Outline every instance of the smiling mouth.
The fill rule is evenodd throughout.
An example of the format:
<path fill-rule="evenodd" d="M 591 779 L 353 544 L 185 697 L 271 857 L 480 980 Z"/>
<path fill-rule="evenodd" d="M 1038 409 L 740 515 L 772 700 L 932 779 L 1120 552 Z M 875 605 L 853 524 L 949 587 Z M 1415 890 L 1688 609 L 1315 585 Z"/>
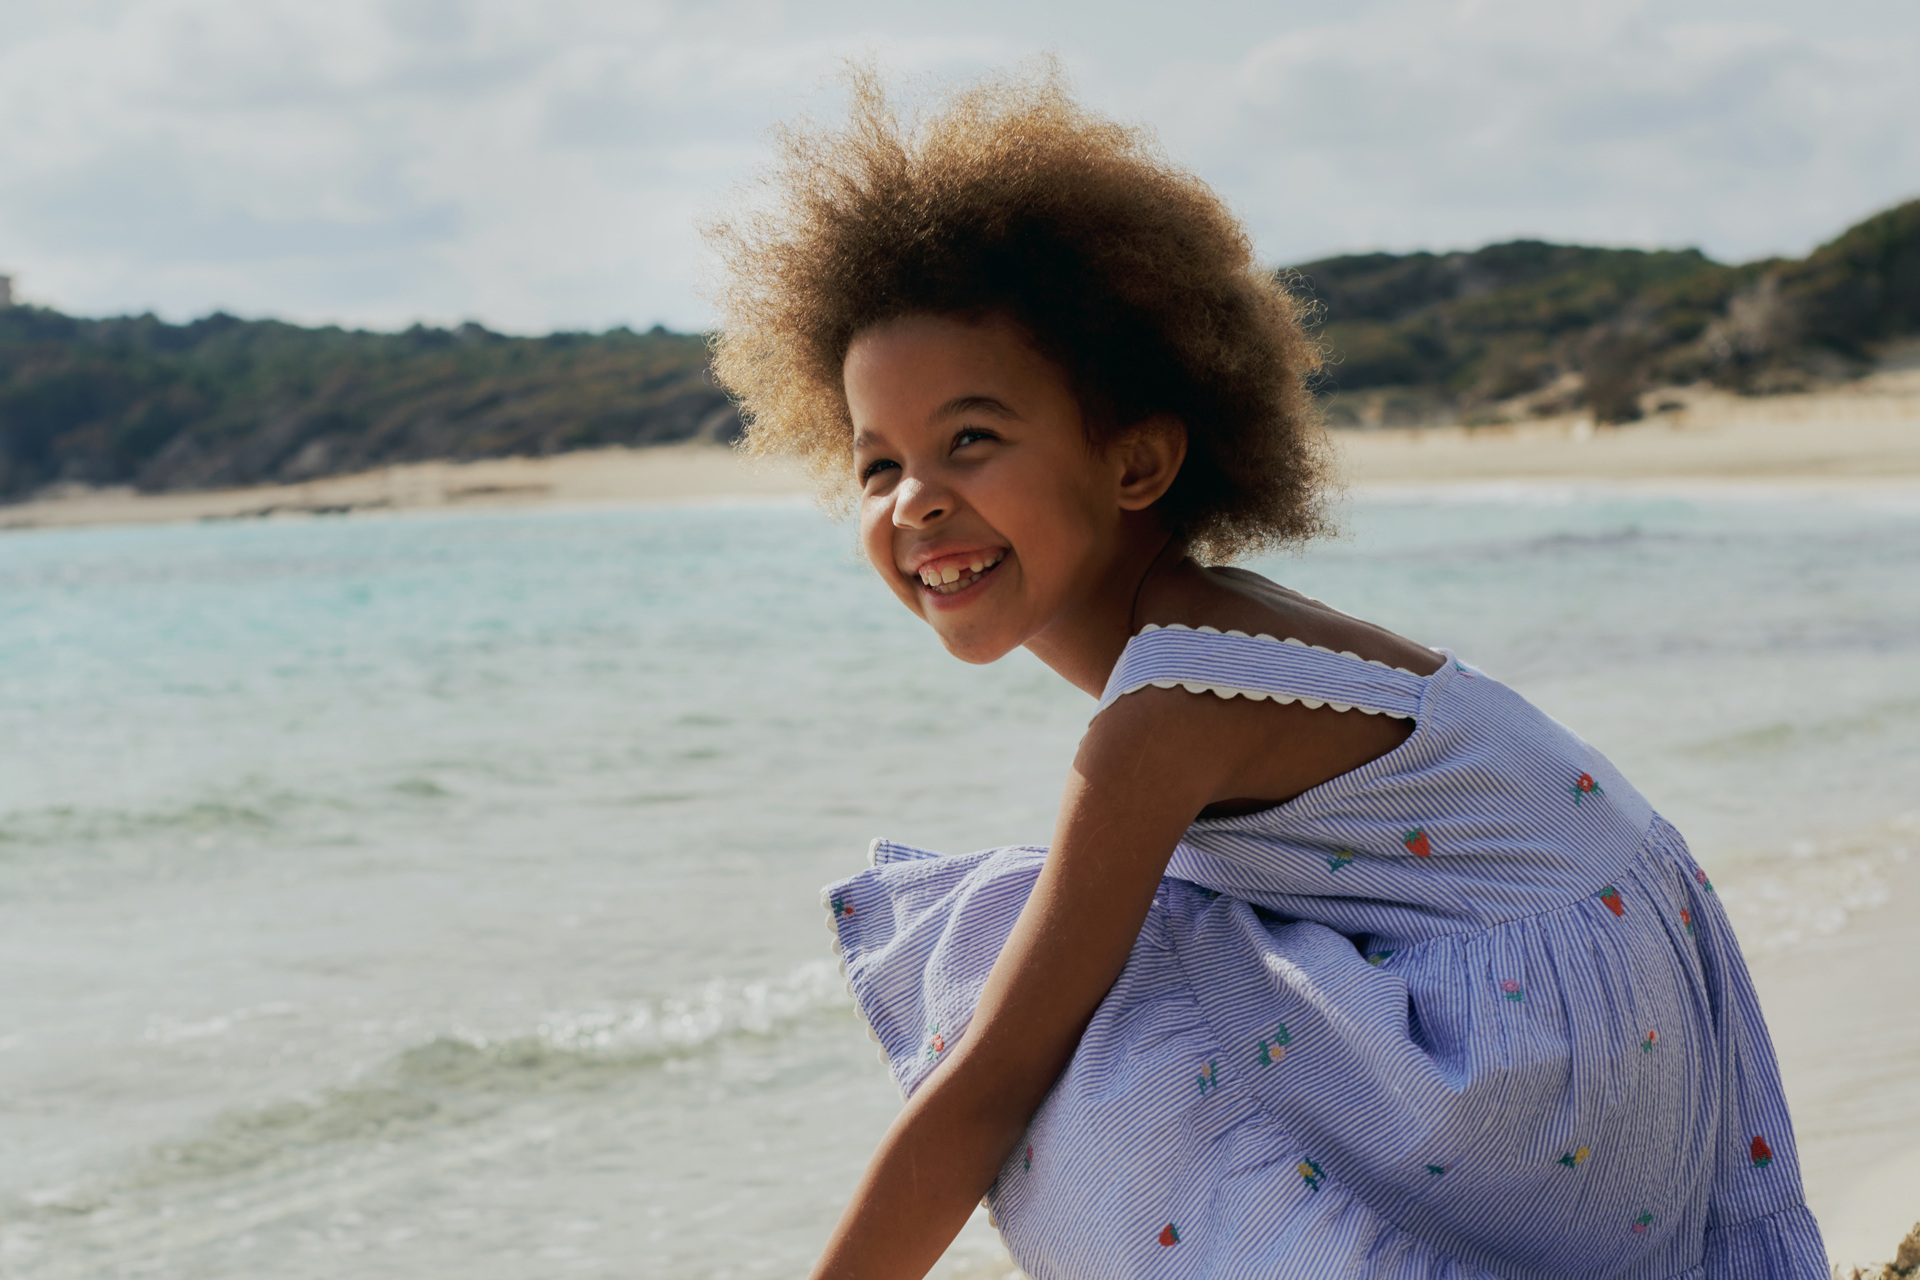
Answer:
<path fill-rule="evenodd" d="M 970 587 L 981 580 L 1004 560 L 1006 551 L 999 551 L 963 566 L 951 564 L 939 569 L 929 567 L 921 569 L 918 575 L 924 588 L 935 594 L 951 595 Z"/>

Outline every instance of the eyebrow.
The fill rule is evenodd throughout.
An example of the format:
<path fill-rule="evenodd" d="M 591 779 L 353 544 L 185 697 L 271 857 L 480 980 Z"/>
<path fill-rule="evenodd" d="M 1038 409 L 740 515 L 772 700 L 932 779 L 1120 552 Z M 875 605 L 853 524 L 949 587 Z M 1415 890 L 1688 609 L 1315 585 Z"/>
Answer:
<path fill-rule="evenodd" d="M 938 407 L 929 414 L 927 421 L 931 424 L 953 416 L 970 413 L 978 413 L 1010 420 L 1020 420 L 1020 415 L 1002 401 L 992 396 L 970 394 L 956 397 Z M 860 430 L 854 435 L 853 446 L 857 449 L 874 444 L 878 438 L 872 431 Z"/>
<path fill-rule="evenodd" d="M 928 419 L 930 423 L 952 416 L 969 413 L 979 413 L 1002 418 L 1018 420 L 1019 415 L 1002 401 L 990 396 L 973 394 L 956 397 L 942 405 L 931 413 Z"/>

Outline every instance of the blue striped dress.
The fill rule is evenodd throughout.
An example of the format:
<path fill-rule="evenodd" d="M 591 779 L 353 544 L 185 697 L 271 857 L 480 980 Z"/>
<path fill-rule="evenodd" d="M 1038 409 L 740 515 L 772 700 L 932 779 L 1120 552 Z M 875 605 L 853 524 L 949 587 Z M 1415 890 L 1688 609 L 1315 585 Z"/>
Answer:
<path fill-rule="evenodd" d="M 1194 822 L 1178 846 L 1128 962 L 987 1198 L 1011 1254 L 1034 1280 L 1206 1277 L 1428 1280 L 1601 1277 L 1659 1280 L 1823 1280 L 1829 1273 L 1817 1227 L 1803 1203 L 1795 1147 L 1767 1032 L 1728 920 L 1681 838 L 1595 749 L 1498 682 L 1452 658 L 1427 677 L 1291 641 L 1174 627 L 1146 629 L 1126 646 L 1100 706 L 1149 684 L 1412 719 L 1413 734 L 1383 757 L 1261 813 Z M 876 840 L 870 869 L 824 891 L 852 994 L 908 1095 L 963 1035 L 992 965 L 1034 883 L 1046 850 L 1026 845 L 950 857 Z"/>

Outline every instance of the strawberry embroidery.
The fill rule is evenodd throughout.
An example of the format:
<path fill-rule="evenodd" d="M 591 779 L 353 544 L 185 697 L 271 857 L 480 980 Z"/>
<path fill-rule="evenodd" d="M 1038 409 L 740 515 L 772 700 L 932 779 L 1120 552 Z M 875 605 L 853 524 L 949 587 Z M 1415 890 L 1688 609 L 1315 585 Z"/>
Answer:
<path fill-rule="evenodd" d="M 851 917 L 854 913 L 854 908 L 843 896 L 835 895 L 831 902 L 833 914 L 837 917 Z"/>
<path fill-rule="evenodd" d="M 1290 1042 L 1290 1035 L 1284 1024 L 1276 1024 L 1276 1028 L 1270 1037 L 1259 1040 L 1258 1059 L 1262 1066 L 1278 1064 L 1286 1055 L 1286 1047 Z"/>
<path fill-rule="evenodd" d="M 1354 851 L 1344 848 L 1328 856 L 1327 863 L 1330 872 L 1336 872 L 1355 861 Z"/>
<path fill-rule="evenodd" d="M 1429 840 L 1423 829 L 1417 828 L 1405 832 L 1403 836 L 1403 843 L 1408 850 L 1418 857 L 1430 857 L 1432 852 Z"/>
<path fill-rule="evenodd" d="M 1763 1136 L 1757 1135 L 1752 1140 L 1750 1149 L 1751 1163 L 1754 1168 L 1765 1168 L 1772 1162 L 1773 1154 Z"/>
<path fill-rule="evenodd" d="M 1657 1030 L 1649 1029 L 1641 1043 L 1643 1054 L 1651 1054 L 1657 1043 Z"/>
<path fill-rule="evenodd" d="M 1170 1247 L 1179 1243 L 1180 1238 L 1175 1225 L 1169 1222 L 1159 1233 L 1158 1240 L 1163 1247 Z"/>
<path fill-rule="evenodd" d="M 1689 909 L 1682 908 L 1680 914 L 1683 924 L 1689 936 L 1693 936 L 1697 933 Z"/>
<path fill-rule="evenodd" d="M 1204 1098 L 1212 1091 L 1218 1089 L 1217 1070 L 1217 1059 L 1203 1065 L 1197 1078 L 1200 1096 Z"/>
<path fill-rule="evenodd" d="M 1313 1161 L 1309 1159 L 1303 1161 L 1297 1166 L 1297 1170 L 1308 1189 L 1317 1192 L 1325 1175 L 1319 1165 Z"/>
<path fill-rule="evenodd" d="M 1648 1230 L 1655 1220 L 1654 1215 L 1647 1211 L 1643 1211 L 1633 1222 L 1632 1229 L 1636 1234 L 1643 1234 Z"/>
<path fill-rule="evenodd" d="M 1574 797 L 1576 805 L 1581 804 L 1588 795 L 1605 795 L 1604 791 L 1590 774 L 1582 773 L 1569 789 Z"/>
<path fill-rule="evenodd" d="M 1567 1152 L 1556 1162 L 1570 1169 L 1576 1168 L 1589 1157 L 1589 1149 L 1583 1146 L 1574 1151 Z"/>
<path fill-rule="evenodd" d="M 1597 895 L 1617 917 L 1624 917 L 1624 904 L 1616 887 L 1609 885 L 1600 890 Z"/>
<path fill-rule="evenodd" d="M 1509 1002 L 1524 1002 L 1525 994 L 1520 983 L 1512 979 L 1508 979 L 1500 982 L 1500 988 Z"/>

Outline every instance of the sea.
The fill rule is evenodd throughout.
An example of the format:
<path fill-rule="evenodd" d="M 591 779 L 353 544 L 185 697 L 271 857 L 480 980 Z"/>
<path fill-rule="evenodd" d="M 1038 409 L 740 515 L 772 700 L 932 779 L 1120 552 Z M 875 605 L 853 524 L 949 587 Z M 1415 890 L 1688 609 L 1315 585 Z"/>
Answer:
<path fill-rule="evenodd" d="M 984 668 L 953 661 L 859 561 L 851 530 L 798 501 L 372 516 L 0 534 L 0 1277 L 713 1278 L 802 1276 L 899 1101 L 835 972 L 818 889 L 859 868 L 876 834 L 952 851 L 1044 840 L 1090 701 L 1022 652 Z M 1342 536 L 1253 566 L 1302 591 L 1459 656 L 1513 686 L 1605 751 L 1683 831 L 1722 887 L 1750 952 L 1790 949 L 1886 899 L 1890 869 L 1920 842 L 1920 497 L 1513 488 L 1361 493 L 1346 503 Z M 1004 1277 L 1010 1264 L 977 1217 L 938 1274 Z"/>

